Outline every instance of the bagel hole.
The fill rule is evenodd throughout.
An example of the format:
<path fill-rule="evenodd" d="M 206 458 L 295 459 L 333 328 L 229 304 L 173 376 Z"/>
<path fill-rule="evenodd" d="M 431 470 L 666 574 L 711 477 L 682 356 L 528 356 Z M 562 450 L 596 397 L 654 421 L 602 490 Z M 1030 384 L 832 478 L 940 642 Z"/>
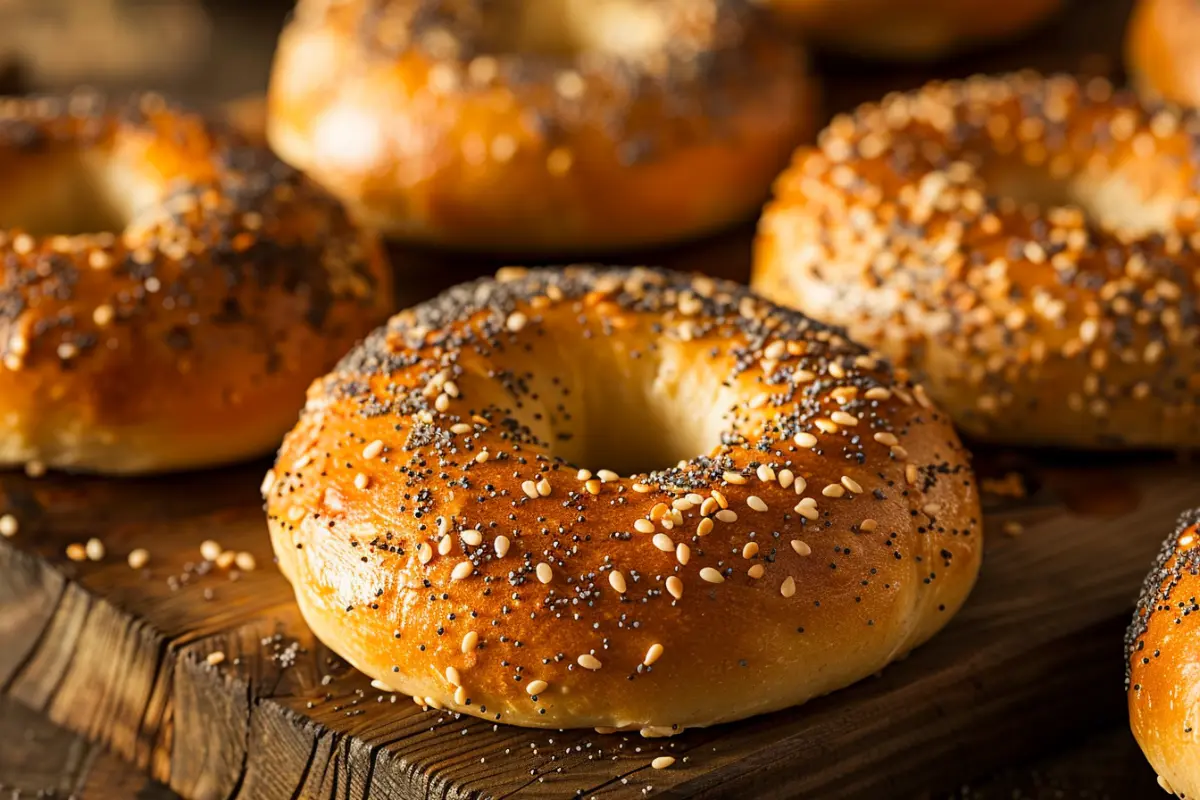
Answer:
<path fill-rule="evenodd" d="M 639 475 L 674 467 L 681 461 L 713 453 L 720 445 L 728 422 L 720 411 L 737 405 L 731 389 L 723 385 L 722 376 L 709 372 L 706 366 L 696 364 L 686 348 L 667 346 L 647 348 L 644 342 L 618 343 L 602 336 L 587 338 L 566 334 L 529 354 L 539 364 L 534 390 L 542 401 L 534 408 L 527 406 L 516 414 L 550 446 L 550 454 L 576 468 L 585 468 L 595 473 L 604 468 L 625 476 Z"/>
<path fill-rule="evenodd" d="M 140 205 L 150 200 L 143 182 L 138 180 L 133 171 L 102 152 L 78 149 L 21 154 L 19 161 L 6 165 L 0 172 L 6 188 L 6 200 L 0 204 L 0 226 L 9 229 L 20 229 L 36 237 L 123 232 Z"/>
<path fill-rule="evenodd" d="M 556 59 L 572 59 L 586 53 L 602 53 L 630 59 L 661 51 L 667 37 L 665 22 L 653 4 L 634 0 L 527 0 L 490 16 L 485 27 L 485 48 L 494 53 L 508 55 L 541 56 Z"/>
<path fill-rule="evenodd" d="M 1007 198 L 1022 206 L 1031 206 L 1039 210 L 1068 207 L 1079 209 L 1090 225 L 1104 231 L 1134 236 L 1168 232 L 1174 229 L 1179 195 L 1170 185 L 1170 175 L 1159 175 L 1151 167 L 1133 176 L 1122 171 L 1083 171 L 1060 178 L 1024 164 L 994 167 L 982 175 L 990 191 L 997 196 Z"/>

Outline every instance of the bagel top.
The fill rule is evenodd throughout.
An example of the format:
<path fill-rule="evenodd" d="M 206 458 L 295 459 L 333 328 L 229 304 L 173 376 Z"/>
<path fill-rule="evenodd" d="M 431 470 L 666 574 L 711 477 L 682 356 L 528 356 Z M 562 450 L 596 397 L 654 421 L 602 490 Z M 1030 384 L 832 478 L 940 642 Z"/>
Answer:
<path fill-rule="evenodd" d="M 503 270 L 498 278 L 469 283 L 393 318 L 312 389 L 299 425 L 289 434 L 263 487 L 275 550 L 310 626 L 323 641 L 368 675 L 429 704 L 520 726 L 626 728 L 664 734 L 791 706 L 873 673 L 933 635 L 961 605 L 975 578 L 981 554 L 980 512 L 974 478 L 950 422 L 915 387 L 838 331 L 765 301 L 732 283 L 669 272 L 572 267 L 561 271 Z"/>
<path fill-rule="evenodd" d="M 1200 445 L 1197 285 L 1200 246 L 1197 142 L 1200 118 L 1172 110 L 1144 108 L 1130 92 L 1115 92 L 1107 81 L 1021 74 L 932 84 L 912 93 L 894 94 L 833 120 L 816 147 L 798 150 L 761 220 L 756 248 L 754 288 L 847 329 L 851 335 L 915 371 L 964 432 L 983 439 L 1087 447 L 1171 447 Z"/>
<path fill-rule="evenodd" d="M 269 452 L 293 421 L 307 384 L 387 315 L 390 286 L 377 240 L 352 226 L 338 201 L 259 147 L 249 146 L 237 135 L 148 93 L 123 103 L 80 92 L 69 97 L 0 100 L 0 316 L 0 464 L 33 463 L 106 472 L 137 472 L 195 466 Z"/>
<path fill-rule="evenodd" d="M 336 191 L 363 219 L 395 236 L 459 248 L 542 252 L 589 251 L 676 240 L 747 218 L 762 204 L 771 180 L 810 125 L 803 51 L 776 34 L 746 0 L 572 0 L 502 4 L 478 0 L 301 0 L 280 41 L 270 86 L 268 132 L 275 151 Z"/>
<path fill-rule="evenodd" d="M 1126 638 L 1126 682 L 1132 731 L 1150 762 L 1157 771 L 1164 788 L 1180 797 L 1200 796 L 1200 749 L 1195 738 L 1200 721 L 1196 712 L 1200 691 L 1196 665 L 1200 660 L 1200 566 L 1200 511 L 1194 510 L 1181 515 L 1175 530 L 1164 542 L 1155 563 L 1146 578 Z"/>

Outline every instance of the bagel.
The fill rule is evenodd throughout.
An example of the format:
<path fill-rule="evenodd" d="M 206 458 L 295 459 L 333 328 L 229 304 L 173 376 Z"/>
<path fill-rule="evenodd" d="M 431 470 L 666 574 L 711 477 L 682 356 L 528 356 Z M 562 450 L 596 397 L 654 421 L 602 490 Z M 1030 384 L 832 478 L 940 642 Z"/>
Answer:
<path fill-rule="evenodd" d="M 982 532 L 976 483 L 951 423 L 915 387 L 841 333 L 760 299 L 733 283 L 663 271 L 572 267 L 561 271 L 503 270 L 498 277 L 460 286 L 391 320 L 311 388 L 306 409 L 263 484 L 274 550 L 310 627 L 321 640 L 370 677 L 422 704 L 522 726 L 630 730 L 661 736 L 794 705 L 872 674 L 935 634 L 963 603 L 979 568 Z"/>
<path fill-rule="evenodd" d="M 1126 33 L 1126 63 L 1133 82 L 1149 101 L 1167 100 L 1187 106 L 1200 105 L 1200 58 L 1197 54 L 1200 43 L 1200 8 L 1189 0 L 1139 0 L 1135 6 Z"/>
<path fill-rule="evenodd" d="M 391 287 L 377 240 L 354 229 L 337 201 L 259 148 L 246 146 L 234 135 L 149 93 L 124 104 L 81 93 L 69 97 L 0 100 L 0 221 L 0 291 L 0 464 L 112 473 L 142 473 L 204 466 L 270 453 L 295 420 L 307 386 L 387 315 Z"/>
<path fill-rule="evenodd" d="M 1196 665 L 1200 659 L 1200 621 L 1196 599 L 1200 594 L 1200 552 L 1195 545 L 1200 534 L 1200 510 L 1182 514 L 1175 532 L 1164 543 L 1154 567 L 1147 576 L 1126 639 L 1126 682 L 1131 728 L 1143 752 L 1160 777 L 1159 782 L 1163 789 L 1182 798 L 1200 798 L 1200 744 L 1196 737 L 1198 700 L 1200 696 Z"/>
<path fill-rule="evenodd" d="M 269 91 L 268 136 L 277 153 L 333 189 L 364 222 L 400 239 L 454 249 L 549 253 L 610 251 L 686 239 L 751 218 L 767 196 L 771 181 L 812 125 L 804 57 L 794 44 L 777 39 L 743 0 L 555 0 L 533 3 L 433 0 L 301 0 L 279 43 Z"/>
<path fill-rule="evenodd" d="M 1024 75 L 930 84 L 915 93 L 895 94 L 833 121 L 815 148 L 799 149 L 761 220 L 755 246 L 753 286 L 766 296 L 848 330 L 850 335 L 913 370 L 965 433 L 980 440 L 1087 448 L 1190 448 L 1200 444 L 1197 294 L 1200 198 L 1196 195 L 1198 119 L 1168 111 L 1147 112 L 1127 93 L 1115 94 L 1107 81 Z"/>
<path fill-rule="evenodd" d="M 846 51 L 860 56 L 906 60 L 936 59 L 957 53 L 976 45 L 1011 38 L 1043 21 L 1062 6 L 1064 0 L 1011 0 L 1007 2 L 992 0 L 759 0 L 771 7 L 784 21 L 798 28 L 821 46 Z"/>

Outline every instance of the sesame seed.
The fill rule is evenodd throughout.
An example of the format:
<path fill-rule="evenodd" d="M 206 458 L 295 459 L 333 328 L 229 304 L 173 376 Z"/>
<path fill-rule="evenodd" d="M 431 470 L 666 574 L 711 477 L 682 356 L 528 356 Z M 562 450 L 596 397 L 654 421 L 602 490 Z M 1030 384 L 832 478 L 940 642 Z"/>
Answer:
<path fill-rule="evenodd" d="M 765 567 L 761 564 L 753 564 L 747 571 L 748 576 L 753 579 L 761 579 L 765 573 Z"/>
<path fill-rule="evenodd" d="M 670 552 L 674 551 L 675 547 L 673 540 L 667 535 L 663 533 L 657 533 L 652 539 L 653 545 L 658 549 L 665 552 Z"/>
<path fill-rule="evenodd" d="M 526 326 L 528 319 L 525 314 L 518 311 L 512 313 L 507 317 L 505 325 L 510 332 L 519 332 Z"/>
<path fill-rule="evenodd" d="M 844 496 L 845 490 L 841 484 L 830 484 L 823 488 L 822 493 L 825 497 L 838 498 Z"/>
<path fill-rule="evenodd" d="M 841 426 L 852 427 L 857 425 L 859 421 L 857 417 L 840 410 L 835 410 L 830 416 L 831 421 Z"/>
<path fill-rule="evenodd" d="M 706 517 L 701 519 L 696 528 L 696 535 L 699 537 L 703 537 L 712 532 L 714 525 L 712 519 Z"/>
<path fill-rule="evenodd" d="M 86 561 L 88 557 L 86 549 L 83 544 L 73 543 L 66 547 L 65 553 L 68 559 L 75 562 L 81 562 Z"/>
<path fill-rule="evenodd" d="M 651 765 L 654 768 L 659 770 L 668 768 L 675 764 L 676 760 L 674 757 L 668 756 L 660 756 L 652 760 Z"/>
<path fill-rule="evenodd" d="M 709 497 L 702 501 L 700 511 L 702 515 L 706 517 L 710 516 L 720 509 L 719 503 L 713 498 Z"/>
<path fill-rule="evenodd" d="M 807 487 L 807 481 L 802 477 L 796 476 L 794 484 L 794 490 L 797 495 L 803 494 Z"/>
<path fill-rule="evenodd" d="M 268 470 L 265 475 L 260 485 L 260 494 L 265 497 L 269 493 L 276 483 L 276 475 L 274 470 Z"/>
<path fill-rule="evenodd" d="M 700 570 L 700 577 L 707 582 L 717 584 L 725 582 L 724 576 L 717 570 L 711 567 L 706 567 Z"/>
<path fill-rule="evenodd" d="M 785 489 L 789 488 L 795 480 L 794 473 L 788 469 L 783 469 L 778 474 L 778 481 L 781 487 Z"/>
<path fill-rule="evenodd" d="M 539 581 L 544 584 L 549 584 L 553 579 L 553 572 L 551 566 L 544 562 L 540 562 L 536 567 L 536 574 Z"/>
<path fill-rule="evenodd" d="M 433 549 L 427 542 L 418 543 L 417 551 L 418 559 L 422 565 L 429 563 L 433 556 Z"/>
<path fill-rule="evenodd" d="M 456 423 L 450 426 L 451 433 L 458 435 L 464 435 L 472 432 L 473 429 L 471 425 L 467 423 Z"/>
<path fill-rule="evenodd" d="M 601 490 L 601 481 L 595 479 L 591 479 L 585 482 L 585 488 L 591 495 L 598 495 Z"/>
<path fill-rule="evenodd" d="M 489 451 L 483 450 L 475 456 L 475 463 L 485 463 L 489 458 Z"/>
<path fill-rule="evenodd" d="M 715 515 L 716 519 L 722 522 L 729 523 L 735 522 L 738 518 L 736 512 L 730 509 L 723 509 Z"/>
<path fill-rule="evenodd" d="M 889 447 L 897 445 L 899 442 L 898 438 L 893 434 L 888 432 L 876 432 L 873 437 L 875 441 Z"/>
<path fill-rule="evenodd" d="M 728 509 L 729 504 L 724 494 L 714 489 L 711 492 L 711 496 L 718 504 L 723 509 Z"/>
<path fill-rule="evenodd" d="M 683 592 L 683 585 L 681 580 L 676 576 L 669 576 L 665 583 L 667 591 L 676 599 L 681 599 Z"/>
<path fill-rule="evenodd" d="M 922 510 L 927 516 L 934 517 L 942 510 L 940 504 L 934 503 L 927 503 Z"/>
<path fill-rule="evenodd" d="M 768 511 L 768 506 L 759 496 L 752 495 L 747 498 L 747 505 L 755 511 L 762 512 Z"/>
<path fill-rule="evenodd" d="M 358 490 L 365 490 L 369 484 L 369 477 L 363 473 L 359 473 L 355 476 L 354 485 Z"/>
<path fill-rule="evenodd" d="M 822 418 L 818 418 L 813 421 L 815 426 L 824 433 L 829 434 L 833 434 L 839 431 L 838 425 L 831 420 L 827 420 Z"/>
<path fill-rule="evenodd" d="M 672 508 L 677 511 L 684 512 L 691 510 L 694 505 L 690 500 L 685 497 L 676 499 L 672 503 Z"/>
<path fill-rule="evenodd" d="M 531 499 L 537 499 L 539 496 L 535 482 L 531 480 L 526 480 L 521 485 L 523 492 Z"/>
<path fill-rule="evenodd" d="M 457 581 L 465 579 L 473 574 L 474 570 L 474 565 L 469 561 L 463 561 L 455 565 L 451 573 L 451 581 Z"/>
<path fill-rule="evenodd" d="M 812 551 L 811 547 L 805 542 L 799 539 L 793 539 L 791 542 L 792 549 L 799 555 L 805 557 L 811 555 Z"/>
<path fill-rule="evenodd" d="M 482 535 L 479 531 L 473 530 L 467 530 L 462 533 L 461 537 L 464 543 L 469 546 L 479 546 L 482 542 Z"/>
<path fill-rule="evenodd" d="M 210 666 L 214 667 L 223 663 L 226 659 L 225 653 L 221 651 L 215 651 L 208 654 L 206 658 L 206 663 Z"/>
<path fill-rule="evenodd" d="M 384 443 L 380 440 L 375 440 L 365 446 L 362 452 L 362 457 L 365 459 L 370 460 L 375 458 L 381 454 L 384 448 Z"/>
<path fill-rule="evenodd" d="M 609 583 L 612 588 L 619 593 L 623 594 L 627 591 L 627 586 L 625 578 L 621 572 L 614 570 L 609 572 Z"/>
<path fill-rule="evenodd" d="M 220 554 L 214 563 L 219 569 L 226 570 L 230 569 L 234 565 L 236 558 L 236 553 L 231 550 L 226 550 Z"/>
<path fill-rule="evenodd" d="M 201 556 L 205 561 L 214 562 L 222 552 L 223 548 L 218 542 L 211 540 L 204 540 L 200 546 L 200 552 Z"/>
<path fill-rule="evenodd" d="M 600 669 L 602 667 L 602 663 L 594 656 L 590 654 L 581 654 L 577 659 L 578 665 L 586 669 L 595 671 Z"/>
<path fill-rule="evenodd" d="M 643 660 L 643 664 L 647 666 L 653 665 L 662 655 L 664 650 L 663 645 L 656 643 L 650 646 Z"/>
<path fill-rule="evenodd" d="M 649 520 L 642 518 L 635 520 L 634 525 L 635 530 L 641 533 L 652 533 L 656 530 L 654 524 Z"/>
<path fill-rule="evenodd" d="M 919 470 L 914 464 L 907 464 L 905 470 L 906 482 L 910 485 L 915 485 L 919 480 Z"/>
<path fill-rule="evenodd" d="M 495 551 L 498 558 L 504 558 L 508 552 L 510 547 L 510 541 L 508 537 L 503 535 L 500 535 L 495 538 L 493 545 Z"/>
<path fill-rule="evenodd" d="M 793 438 L 794 443 L 803 448 L 810 448 L 815 447 L 818 441 L 816 437 L 810 433 L 804 432 L 797 432 Z"/>
<path fill-rule="evenodd" d="M 750 559 L 757 555 L 759 551 L 759 545 L 755 542 L 752 541 L 745 544 L 742 550 L 742 557 L 745 559 Z"/>
<path fill-rule="evenodd" d="M 841 476 L 841 484 L 849 491 L 856 494 L 860 494 L 863 493 L 863 488 L 859 483 L 848 476 Z"/>
<path fill-rule="evenodd" d="M 776 478 L 775 471 L 770 467 L 764 464 L 759 466 L 756 471 L 756 474 L 760 481 L 767 482 L 773 482 Z"/>
<path fill-rule="evenodd" d="M 619 480 L 620 476 L 616 473 L 610 470 L 604 469 L 600 469 L 596 474 L 602 482 L 606 483 Z"/>
<path fill-rule="evenodd" d="M 396 691 L 384 682 L 377 679 L 373 679 L 370 684 L 373 689 L 381 692 L 394 694 Z M 414 698 L 415 701 L 418 698 Z"/>
<path fill-rule="evenodd" d="M 106 549 L 104 544 L 99 538 L 92 538 L 87 541 L 85 548 L 85 552 L 88 559 L 95 562 L 103 560 L 106 554 Z"/>
<path fill-rule="evenodd" d="M 864 532 L 869 532 L 874 531 L 877 527 L 877 521 L 869 518 L 862 521 L 859 526 L 860 530 Z"/>
<path fill-rule="evenodd" d="M 139 548 L 130 552 L 126 561 L 131 569 L 138 570 L 144 568 L 148 563 L 150 559 L 150 553 L 145 549 Z"/>
<path fill-rule="evenodd" d="M 16 517 L 11 514 L 6 514 L 0 517 L 0 535 L 6 538 L 10 538 L 16 535 L 19 529 L 19 523 Z"/>
<path fill-rule="evenodd" d="M 682 565 L 686 566 L 690 559 L 691 551 L 690 547 L 685 543 L 680 543 L 675 547 L 676 560 Z"/>
<path fill-rule="evenodd" d="M 479 642 L 479 636 L 477 632 L 473 631 L 469 631 L 464 635 L 461 646 L 461 650 L 463 654 L 468 654 L 477 649 Z"/>
<path fill-rule="evenodd" d="M 546 497 L 550 495 L 552 491 L 552 485 L 544 478 L 538 482 L 536 487 L 538 495 L 542 497 Z"/>
<path fill-rule="evenodd" d="M 458 705 L 465 705 L 469 699 L 465 688 L 461 685 L 456 687 L 453 697 L 454 702 Z"/>
<path fill-rule="evenodd" d="M 440 537 L 437 548 L 438 554 L 444 556 L 449 554 L 453 547 L 453 538 L 447 533 Z"/>
<path fill-rule="evenodd" d="M 592 473 L 588 470 L 584 469 L 580 469 L 576 475 L 577 479 L 581 481 L 586 481 L 592 478 Z"/>
<path fill-rule="evenodd" d="M 794 596 L 796 592 L 796 586 L 794 578 L 789 576 L 784 579 L 781 585 L 780 591 L 783 597 L 788 598 Z"/>
<path fill-rule="evenodd" d="M 257 565 L 255 557 L 249 552 L 242 551 L 237 553 L 235 559 L 235 563 L 238 569 L 244 572 L 250 572 L 255 570 Z"/>
<path fill-rule="evenodd" d="M 729 471 L 725 471 L 722 476 L 725 481 L 731 484 L 739 485 L 744 484 L 748 481 L 740 473 Z"/>
<path fill-rule="evenodd" d="M 446 666 L 445 675 L 447 682 L 456 687 L 461 686 L 462 681 L 458 670 L 452 666 Z"/>

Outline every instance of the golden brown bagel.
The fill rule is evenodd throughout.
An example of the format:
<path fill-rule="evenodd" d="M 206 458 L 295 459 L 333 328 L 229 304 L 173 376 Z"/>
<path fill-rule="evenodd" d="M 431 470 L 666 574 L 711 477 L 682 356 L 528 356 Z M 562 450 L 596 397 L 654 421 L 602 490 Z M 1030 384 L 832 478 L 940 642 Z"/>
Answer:
<path fill-rule="evenodd" d="M 1150 100 L 1166 100 L 1189 106 L 1200 106 L 1200 7 L 1192 0 L 1139 0 L 1130 19 L 1126 36 L 1126 58 L 1128 70 L 1141 93 Z"/>
<path fill-rule="evenodd" d="M 1166 111 L 1151 113 L 1098 78 L 1083 87 L 1070 78 L 1023 75 L 931 84 L 912 94 L 896 94 L 833 121 L 816 147 L 799 150 L 760 222 L 752 285 L 766 296 L 836 325 L 917 373 L 963 431 L 981 439 L 1078 447 L 1194 447 L 1200 444 L 1197 293 L 1200 199 L 1196 192 L 1197 152 L 1192 145 L 1200 120 Z"/>
<path fill-rule="evenodd" d="M 270 88 L 268 130 L 272 145 L 284 159 L 312 174 L 352 206 L 361 220 L 398 238 L 456 248 L 553 253 L 614 250 L 692 237 L 753 216 L 791 149 L 809 132 L 811 114 L 802 53 L 776 37 L 743 0 L 558 0 L 500 4 L 474 0 L 301 0 L 280 41 Z"/>
<path fill-rule="evenodd" d="M 1200 511 L 1182 514 L 1175 532 L 1165 541 L 1156 564 L 1146 578 L 1136 612 L 1126 636 L 1126 682 L 1132 732 L 1158 775 L 1161 787 L 1181 798 L 1200 798 L 1200 741 L 1196 738 L 1200 719 L 1200 685 L 1197 681 L 1197 665 L 1200 661 L 1200 553 L 1196 546 L 1200 532 Z"/>
<path fill-rule="evenodd" d="M 935 634 L 962 604 L 975 578 L 981 554 L 980 512 L 974 478 L 950 422 L 914 387 L 840 333 L 762 300 L 735 284 L 670 272 L 572 267 L 560 272 L 514 270 L 458 288 L 392 319 L 310 390 L 308 406 L 263 485 L 275 551 L 314 633 L 366 674 L 427 704 L 517 725 L 635 730 L 661 735 L 787 707 L 872 674 Z"/>
<path fill-rule="evenodd" d="M 1010 38 L 1043 21 L 1063 5 L 1061 0 L 842 0 L 757 0 L 776 11 L 782 19 L 799 28 L 815 43 L 864 56 L 909 60 L 932 59 L 952 54 L 979 44 Z"/>
<path fill-rule="evenodd" d="M 294 421 L 307 385 L 386 315 L 391 285 L 376 241 L 352 228 L 338 202 L 258 147 L 251 147 L 194 115 L 171 109 L 157 95 L 145 95 L 123 108 L 83 94 L 70 97 L 0 101 L 0 257 L 0 465 L 28 464 L 109 473 L 136 473 L 203 466 L 270 452 Z"/>

